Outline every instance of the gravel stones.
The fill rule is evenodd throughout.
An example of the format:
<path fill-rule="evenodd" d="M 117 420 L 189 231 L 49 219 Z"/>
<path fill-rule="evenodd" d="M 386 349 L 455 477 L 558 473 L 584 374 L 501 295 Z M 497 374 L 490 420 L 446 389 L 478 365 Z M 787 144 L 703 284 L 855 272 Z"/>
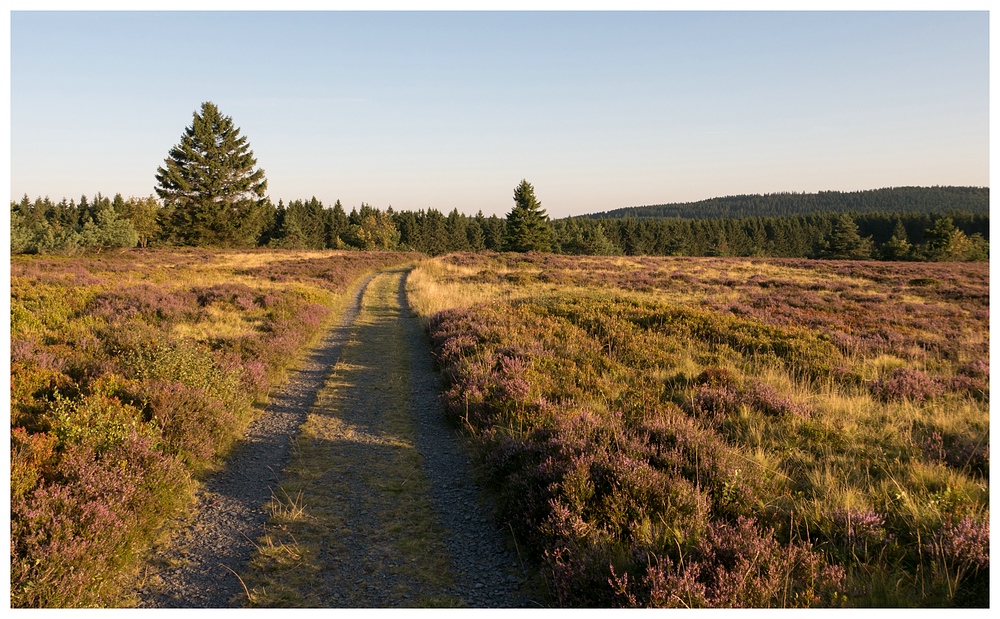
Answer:
<path fill-rule="evenodd" d="M 434 371 L 429 341 L 406 303 L 405 279 L 400 282 L 398 295 L 402 319 L 411 347 L 411 391 L 410 408 L 417 430 L 417 446 L 423 456 L 424 470 L 431 482 L 431 504 L 439 516 L 441 525 L 446 531 L 445 539 L 451 554 L 453 576 L 456 582 L 456 593 L 469 607 L 519 607 L 532 605 L 522 586 L 528 578 L 515 553 L 508 549 L 504 537 L 493 524 L 490 508 L 481 502 L 481 493 L 472 476 L 472 462 L 463 445 L 463 440 L 447 422 L 439 397 L 441 383 Z"/>
<path fill-rule="evenodd" d="M 415 433 L 412 439 L 421 459 L 421 470 L 430 487 L 426 497 L 443 538 L 436 546 L 446 554 L 451 578 L 437 581 L 453 583 L 430 587 L 412 574 L 381 534 L 375 535 L 380 507 L 363 483 L 342 485 L 343 526 L 330 533 L 331 543 L 320 551 L 324 574 L 318 574 L 310 600 L 320 607 L 407 607 L 457 603 L 469 607 L 509 607 L 538 606 L 525 591 L 529 576 L 495 525 L 471 474 L 471 461 L 456 430 L 447 423 L 439 398 L 440 386 L 425 333 L 406 303 L 404 272 L 392 271 L 381 274 L 398 286 L 394 307 L 376 309 L 402 337 L 399 354 L 409 359 L 408 376 L 392 377 L 410 383 L 406 405 Z M 266 507 L 281 480 L 281 472 L 290 460 L 290 438 L 296 436 L 319 392 L 341 355 L 347 338 L 382 337 L 357 320 L 368 278 L 345 313 L 344 318 L 268 406 L 220 472 L 205 480 L 192 521 L 170 544 L 170 551 L 153 562 L 151 574 L 139 591 L 140 607 L 213 608 L 240 606 L 247 600 L 243 582 L 236 574 L 244 573 L 269 516 Z M 358 376 L 353 400 L 356 410 L 342 410 L 343 419 L 356 423 L 379 413 L 364 389 L 379 390 L 378 378 Z M 360 460 L 379 457 L 377 443 L 370 444 L 371 453 L 347 452 Z M 377 366 L 379 359 L 372 359 L 360 366 Z M 349 448 L 366 448 L 362 441 Z"/>
<path fill-rule="evenodd" d="M 138 591 L 139 607 L 192 608 L 217 608 L 233 606 L 246 593 L 237 574 L 250 558 L 268 517 L 265 507 L 278 485 L 281 471 L 290 459 L 290 440 L 302 423 L 329 371 L 339 358 L 342 344 L 359 310 L 363 290 L 374 276 L 369 276 L 358 289 L 355 297 L 346 310 L 341 322 L 307 358 L 299 370 L 291 375 L 288 382 L 270 401 L 264 412 L 250 426 L 246 437 L 236 446 L 222 470 L 206 479 L 199 490 L 194 515 L 188 527 L 178 532 L 171 542 L 169 551 L 152 561 L 151 572 Z"/>

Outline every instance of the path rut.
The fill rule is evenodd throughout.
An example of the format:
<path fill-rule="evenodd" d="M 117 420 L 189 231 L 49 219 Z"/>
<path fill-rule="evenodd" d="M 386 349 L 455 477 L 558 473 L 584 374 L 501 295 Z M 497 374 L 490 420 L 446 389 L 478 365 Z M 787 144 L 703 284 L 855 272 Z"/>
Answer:
<path fill-rule="evenodd" d="M 311 411 L 367 440 L 328 440 L 321 446 L 344 463 L 329 479 L 317 481 L 317 487 L 328 495 L 324 503 L 334 513 L 318 557 L 302 597 L 310 607 L 364 607 L 429 606 L 444 598 L 467 607 L 514 607 L 535 605 L 526 591 L 527 574 L 492 521 L 471 474 L 471 462 L 456 431 L 447 424 L 438 396 L 439 386 L 425 333 L 407 305 L 405 289 L 406 270 L 391 270 L 366 279 L 341 321 L 267 408 L 222 471 L 206 481 L 199 495 L 195 518 L 171 546 L 172 550 L 158 561 L 154 576 L 139 592 L 142 607 L 206 608 L 240 606 L 247 600 L 242 579 L 268 519 L 267 504 L 277 490 L 291 457 L 290 444 Z M 399 442 L 398 427 L 386 426 L 389 407 L 405 410 L 411 425 L 404 443 L 418 452 L 419 472 L 427 483 L 426 501 L 440 536 L 429 545 L 437 556 L 426 558 L 433 575 L 398 550 L 406 544 L 407 530 L 383 522 L 392 512 L 393 494 L 384 490 L 386 480 L 372 483 L 370 464 L 388 456 L 384 446 Z M 395 363 L 384 363 L 386 350 L 391 350 Z M 336 398 L 324 397 L 335 386 Z"/>

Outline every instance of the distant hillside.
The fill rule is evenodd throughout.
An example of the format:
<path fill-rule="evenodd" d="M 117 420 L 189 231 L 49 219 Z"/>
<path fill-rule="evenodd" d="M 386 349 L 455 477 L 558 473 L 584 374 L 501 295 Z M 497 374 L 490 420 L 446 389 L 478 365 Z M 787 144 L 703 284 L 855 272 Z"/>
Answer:
<path fill-rule="evenodd" d="M 693 202 L 640 206 L 584 215 L 590 218 L 626 218 L 633 217 L 638 219 L 673 218 L 697 219 L 704 218 L 778 217 L 834 212 L 875 213 L 879 212 L 932 214 L 959 211 L 989 214 L 989 187 L 897 187 L 851 192 L 828 191 L 816 193 L 784 193 L 730 196 Z"/>

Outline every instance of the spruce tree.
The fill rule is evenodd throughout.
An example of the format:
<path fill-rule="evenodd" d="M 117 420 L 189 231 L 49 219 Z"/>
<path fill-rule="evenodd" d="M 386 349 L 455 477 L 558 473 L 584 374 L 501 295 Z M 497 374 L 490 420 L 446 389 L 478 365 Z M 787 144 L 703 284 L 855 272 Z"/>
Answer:
<path fill-rule="evenodd" d="M 848 213 L 843 213 L 833 220 L 831 231 L 827 241 L 826 257 L 838 259 L 847 259 L 868 258 L 871 254 L 871 239 L 862 239 L 859 233 L 858 228 L 852 217 Z"/>
<path fill-rule="evenodd" d="M 451 252 L 465 251 L 469 250 L 469 243 L 466 229 L 467 227 L 465 217 L 455 208 L 447 217 L 445 225 L 448 237 L 448 251 Z"/>
<path fill-rule="evenodd" d="M 907 232 L 901 220 L 897 218 L 894 228 L 892 237 L 882 247 L 880 252 L 883 259 L 888 260 L 903 260 L 909 255 L 912 246 L 909 242 Z"/>
<path fill-rule="evenodd" d="M 327 239 L 327 248 L 338 249 L 345 246 L 345 242 L 343 238 L 347 233 L 350 227 L 347 214 L 345 212 L 339 199 L 335 203 L 328 216 Z"/>
<path fill-rule="evenodd" d="M 468 223 L 466 230 L 467 241 L 470 250 L 475 251 L 481 251 L 485 249 L 485 238 L 483 230 L 479 222 L 473 217 Z"/>
<path fill-rule="evenodd" d="M 487 250 L 496 251 L 500 251 L 503 246 L 503 242 L 506 229 L 505 224 L 505 220 L 501 220 L 497 215 L 493 214 L 487 218 L 481 216 L 481 211 L 479 220 L 484 233 L 484 243 Z"/>
<path fill-rule="evenodd" d="M 257 162 L 245 137 L 233 123 L 232 118 L 221 114 L 214 103 L 204 102 L 200 112 L 195 112 L 192 125 L 186 128 L 179 143 L 171 149 L 163 167 L 158 168 L 156 192 L 173 214 L 170 221 L 174 238 L 181 244 L 211 246 L 247 246 L 255 244 L 264 224 L 266 179 L 263 170 L 255 167 Z"/>
<path fill-rule="evenodd" d="M 548 252 L 552 251 L 553 237 L 545 210 L 541 209 L 541 204 L 535 196 L 533 186 L 524 179 L 515 189 L 514 196 L 515 206 L 507 216 L 504 249 L 508 251 L 522 252 L 533 251 Z"/>
<path fill-rule="evenodd" d="M 448 236 L 446 226 L 446 218 L 438 209 L 429 208 L 422 219 L 421 224 L 420 234 L 422 241 L 421 251 L 431 256 L 441 255 L 447 253 L 448 247 Z"/>

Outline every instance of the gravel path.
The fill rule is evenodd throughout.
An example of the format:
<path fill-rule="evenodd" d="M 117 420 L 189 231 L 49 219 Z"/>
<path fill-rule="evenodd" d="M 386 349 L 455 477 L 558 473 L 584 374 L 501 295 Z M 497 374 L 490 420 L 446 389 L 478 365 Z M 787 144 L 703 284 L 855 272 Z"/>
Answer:
<path fill-rule="evenodd" d="M 527 580 L 526 574 L 516 555 L 506 547 L 505 538 L 493 527 L 490 511 L 480 500 L 480 492 L 471 475 L 471 461 L 462 446 L 462 438 L 447 423 L 439 398 L 440 383 L 434 369 L 429 340 L 408 306 L 405 291 L 405 278 L 400 278 L 397 300 L 401 309 L 400 319 L 411 350 L 411 393 L 410 408 L 417 430 L 417 446 L 423 458 L 424 470 L 431 483 L 431 505 L 439 515 L 440 523 L 446 530 L 445 540 L 450 551 L 455 585 L 454 595 L 460 597 L 468 607 L 511 607 L 534 606 L 522 586 Z"/>
<path fill-rule="evenodd" d="M 205 480 L 198 492 L 194 516 L 191 523 L 172 540 L 170 551 L 156 560 L 152 567 L 154 571 L 138 591 L 139 607 L 186 608 L 218 608 L 230 606 L 233 599 L 245 593 L 237 574 L 248 561 L 269 515 L 265 507 L 278 485 L 280 472 L 290 460 L 290 440 L 304 420 L 330 370 L 340 357 L 342 345 L 359 311 L 363 293 L 374 274 L 365 280 L 348 306 L 340 323 L 333 328 L 319 347 L 312 352 L 298 371 L 293 373 L 281 391 L 273 396 L 265 410 L 250 426 L 246 437 L 233 451 L 222 470 Z"/>
<path fill-rule="evenodd" d="M 161 570 L 140 593 L 143 607 L 224 607 L 240 605 L 246 597 L 237 573 L 243 573 L 268 516 L 265 507 L 289 458 L 289 443 L 313 407 L 354 440 L 324 440 L 321 445 L 347 464 L 316 485 L 332 496 L 329 529 L 321 534 L 328 539 L 315 562 L 319 570 L 308 582 L 305 598 L 310 606 L 360 608 L 434 605 L 436 600 L 448 599 L 469 607 L 510 607 L 537 606 L 525 591 L 528 578 L 515 553 L 506 547 L 504 535 L 494 526 L 471 475 L 471 462 L 456 431 L 447 424 L 438 396 L 440 387 L 425 334 L 409 309 L 404 291 L 406 272 L 392 271 L 380 274 L 373 287 L 367 280 L 340 324 L 269 407 L 223 471 L 206 482 L 193 524 L 181 535 L 175 551 L 161 561 Z M 412 445 L 419 453 L 419 466 L 428 488 L 425 499 L 440 537 L 430 545 L 447 558 L 435 557 L 426 564 L 446 573 L 429 577 L 399 550 L 401 533 L 384 524 L 393 511 L 391 492 L 381 492 L 368 464 L 389 457 L 398 430 L 386 427 L 385 406 L 406 406 L 411 426 Z M 395 354 L 409 362 L 389 364 L 368 351 L 378 349 L 372 342 L 390 343 Z M 381 386 L 403 380 L 405 404 L 391 404 Z M 324 380 L 340 381 L 333 408 L 320 395 Z M 327 378 L 339 359 L 346 360 L 346 376 Z M 375 295 L 372 288 L 396 293 Z M 385 482 L 406 484 L 406 479 Z"/>

